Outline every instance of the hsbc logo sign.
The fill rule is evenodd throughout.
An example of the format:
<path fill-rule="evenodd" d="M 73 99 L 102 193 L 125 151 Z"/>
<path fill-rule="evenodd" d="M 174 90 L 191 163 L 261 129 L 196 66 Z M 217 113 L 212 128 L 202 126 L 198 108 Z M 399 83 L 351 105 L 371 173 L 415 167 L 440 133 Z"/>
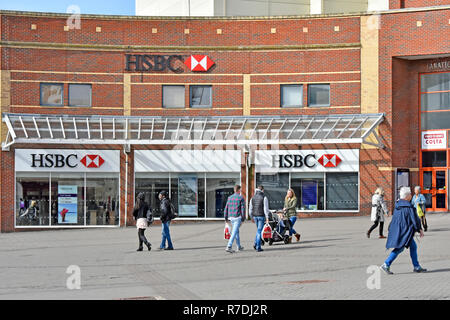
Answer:
<path fill-rule="evenodd" d="M 332 168 L 336 167 L 340 164 L 342 160 L 341 159 L 338 155 L 334 154 L 325 154 L 321 156 L 318 161 L 323 167 L 328 168 Z"/>
<path fill-rule="evenodd" d="M 67 155 L 61 154 L 35 154 L 31 154 L 31 168 L 77 168 L 80 162 L 82 164 L 87 168 L 99 168 L 104 164 L 105 160 L 99 155 L 90 154 L 85 156 L 78 162 L 78 154 L 71 154 Z"/>
<path fill-rule="evenodd" d="M 138 72 L 162 72 L 169 70 L 175 73 L 184 73 L 183 63 L 191 72 L 207 72 L 215 63 L 208 55 L 191 55 L 186 58 L 186 56 L 178 55 L 157 55 L 125 54 L 125 71 Z"/>
<path fill-rule="evenodd" d="M 85 167 L 90 168 L 98 168 L 102 166 L 105 161 L 104 160 L 100 155 L 85 155 L 81 160 L 81 162 Z"/>
<path fill-rule="evenodd" d="M 204 72 L 208 71 L 214 64 L 214 60 L 213 62 L 207 55 L 192 55 L 186 59 L 184 63 L 191 71 L 195 71 Z"/>
<path fill-rule="evenodd" d="M 318 163 L 326 168 L 334 168 L 338 166 L 342 161 L 340 157 L 335 154 L 324 154 L 317 160 L 317 155 L 312 153 L 303 156 L 298 154 L 292 155 L 294 154 L 274 155 L 273 158 L 272 167 L 281 168 L 303 168 L 301 167 L 314 168 Z"/>

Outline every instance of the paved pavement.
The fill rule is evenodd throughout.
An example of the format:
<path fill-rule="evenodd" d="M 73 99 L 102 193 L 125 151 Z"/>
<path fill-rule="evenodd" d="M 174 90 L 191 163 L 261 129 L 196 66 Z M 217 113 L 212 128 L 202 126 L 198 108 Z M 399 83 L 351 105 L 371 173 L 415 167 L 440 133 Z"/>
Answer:
<path fill-rule="evenodd" d="M 240 299 L 450 299 L 450 214 L 428 215 L 430 229 L 419 243 L 419 262 L 431 272 L 423 274 L 413 274 L 408 250 L 401 254 L 391 268 L 395 275 L 380 274 L 380 289 L 367 289 L 367 279 L 376 275 L 367 273 L 367 268 L 372 265 L 381 265 L 388 254 L 384 247 L 386 241 L 378 239 L 376 229 L 369 240 L 364 233 L 370 225 L 369 217 L 303 219 L 298 221 L 295 228 L 303 235 L 300 242 L 287 245 L 277 243 L 272 246 L 264 246 L 265 252 L 256 253 L 251 246 L 256 226 L 250 222 L 244 223 L 241 229 L 241 236 L 245 251 L 226 254 L 222 222 L 193 223 L 173 225 L 171 229 L 175 251 L 156 251 L 161 237 L 161 226 L 152 226 L 146 233 L 154 247 L 152 251 L 136 252 L 137 242 L 136 228 L 71 230 L 58 230 L 0 234 L 0 299 Z M 66 281 L 71 275 L 66 273 L 69 265 L 78 265 L 81 271 L 81 290 L 67 290 Z"/>

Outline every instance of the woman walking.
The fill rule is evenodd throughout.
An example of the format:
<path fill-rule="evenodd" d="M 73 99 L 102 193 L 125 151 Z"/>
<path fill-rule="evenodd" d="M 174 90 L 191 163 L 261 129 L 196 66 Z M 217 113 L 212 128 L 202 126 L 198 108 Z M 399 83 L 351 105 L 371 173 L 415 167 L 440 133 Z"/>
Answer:
<path fill-rule="evenodd" d="M 384 221 L 385 221 L 384 216 L 385 214 L 388 215 L 388 211 L 384 197 L 384 191 L 382 187 L 378 187 L 375 192 L 372 198 L 372 204 L 371 219 L 374 223 L 370 229 L 366 232 L 367 238 L 370 238 L 370 234 L 379 224 L 379 238 L 382 239 L 387 238 L 383 235 Z"/>
<path fill-rule="evenodd" d="M 300 240 L 300 234 L 297 233 L 293 227 L 297 219 L 297 211 L 296 213 L 297 199 L 294 191 L 291 187 L 289 190 L 288 188 L 287 194 L 285 198 L 284 208 L 283 210 L 287 219 L 289 220 L 289 243 L 293 242 L 292 241 L 292 235 L 295 235 L 297 242 Z"/>
<path fill-rule="evenodd" d="M 143 242 L 147 247 L 149 252 L 151 250 L 151 246 L 150 242 L 146 239 L 145 234 L 145 230 L 148 226 L 147 219 L 147 211 L 149 210 L 149 206 L 145 201 L 145 197 L 144 193 L 139 193 L 137 197 L 136 205 L 133 210 L 133 215 L 136 221 L 136 226 L 138 230 L 139 247 L 138 247 L 137 251 L 143 251 Z"/>
<path fill-rule="evenodd" d="M 420 186 L 416 186 L 414 189 L 415 194 L 414 195 L 411 202 L 412 204 L 416 209 L 416 211 L 421 221 L 424 231 L 426 232 L 428 227 L 427 225 L 427 221 L 425 216 L 426 206 L 425 207 L 426 200 L 423 194 L 421 194 L 421 190 Z"/>

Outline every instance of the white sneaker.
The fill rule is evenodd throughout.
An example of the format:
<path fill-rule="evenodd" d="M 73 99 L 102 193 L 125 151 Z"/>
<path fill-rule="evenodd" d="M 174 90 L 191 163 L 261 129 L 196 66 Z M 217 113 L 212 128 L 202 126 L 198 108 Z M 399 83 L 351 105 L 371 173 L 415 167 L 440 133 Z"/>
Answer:
<path fill-rule="evenodd" d="M 231 249 L 233 248 L 227 247 L 225 251 L 231 253 L 235 252 Z"/>

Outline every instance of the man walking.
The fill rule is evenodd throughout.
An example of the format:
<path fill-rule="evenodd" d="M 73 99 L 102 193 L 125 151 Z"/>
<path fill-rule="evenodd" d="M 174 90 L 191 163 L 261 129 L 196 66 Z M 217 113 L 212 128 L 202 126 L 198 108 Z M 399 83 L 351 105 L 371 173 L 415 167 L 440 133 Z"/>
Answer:
<path fill-rule="evenodd" d="M 160 219 L 162 224 L 162 241 L 159 250 L 174 250 L 173 245 L 171 239 L 169 225 L 170 227 L 171 217 L 173 213 L 171 204 L 166 191 L 162 191 L 159 193 L 161 217 L 160 215 Z M 168 245 L 169 246 L 165 247 L 166 240 Z"/>
<path fill-rule="evenodd" d="M 261 247 L 261 233 L 264 226 L 264 222 L 268 223 L 269 215 L 270 215 L 268 198 L 264 194 L 264 188 L 261 184 L 255 191 L 255 195 L 253 197 L 250 202 L 249 209 L 249 213 L 251 217 L 256 225 L 257 229 L 255 240 L 253 248 L 258 252 L 262 252 L 263 250 Z"/>
<path fill-rule="evenodd" d="M 389 227 L 389 232 L 386 247 L 387 249 L 394 248 L 394 249 L 381 267 L 382 270 L 388 274 L 394 274 L 389 270 L 392 263 L 396 258 L 405 248 L 409 248 L 412 262 L 414 267 L 413 272 L 426 272 L 427 270 L 421 267 L 418 261 L 417 250 L 417 245 L 414 240 L 414 236 L 416 232 L 420 232 L 420 237 L 425 236 L 421 227 L 421 222 L 411 203 L 411 191 L 409 187 L 400 187 L 400 199 L 396 204 L 391 223 Z"/>
<path fill-rule="evenodd" d="M 245 248 L 240 245 L 239 229 L 241 225 L 245 220 L 245 200 L 241 194 L 241 186 L 237 184 L 234 188 L 234 195 L 229 196 L 224 211 L 225 220 L 227 223 L 230 219 L 232 226 L 232 230 L 231 235 L 229 241 L 227 245 L 226 251 L 231 253 L 233 252 L 232 247 L 234 240 L 236 240 L 237 251 L 241 251 Z"/>

